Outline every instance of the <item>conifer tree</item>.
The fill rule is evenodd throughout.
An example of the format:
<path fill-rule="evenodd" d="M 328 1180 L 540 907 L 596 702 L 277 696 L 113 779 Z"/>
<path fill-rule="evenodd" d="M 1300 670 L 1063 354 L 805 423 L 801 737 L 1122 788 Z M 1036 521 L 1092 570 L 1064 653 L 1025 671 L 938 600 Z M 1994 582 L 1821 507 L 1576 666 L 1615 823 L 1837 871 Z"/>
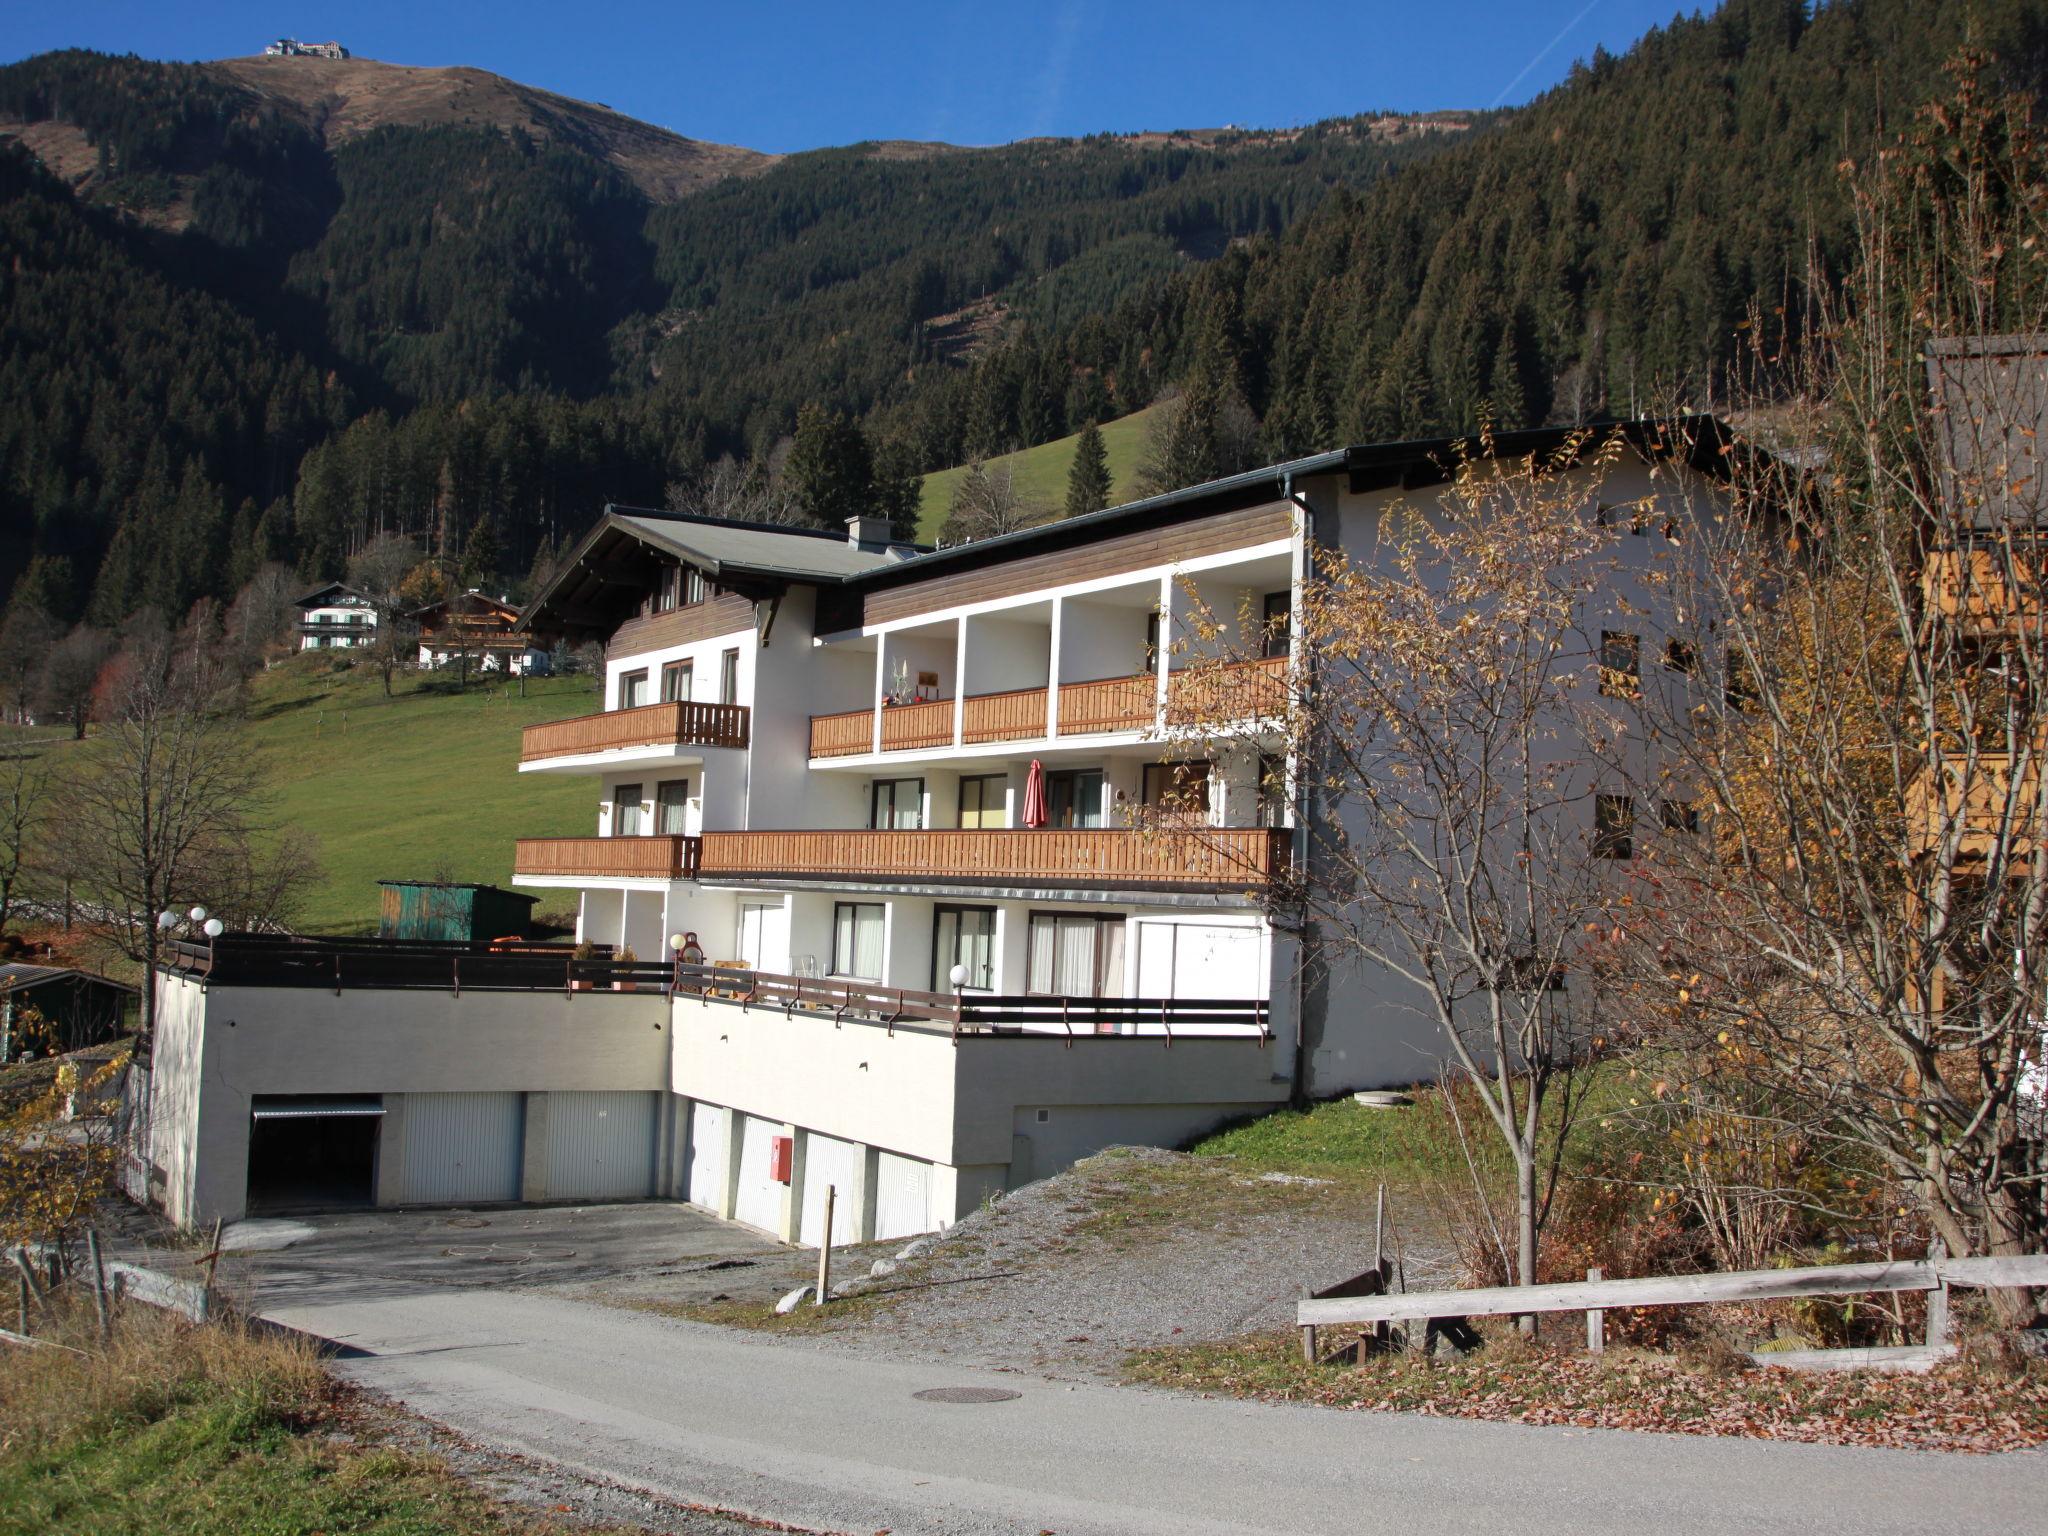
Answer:
<path fill-rule="evenodd" d="M 1068 480 L 1065 510 L 1067 516 L 1074 517 L 1102 510 L 1109 506 L 1112 483 L 1104 442 L 1096 422 L 1090 418 L 1078 437 Z"/>
<path fill-rule="evenodd" d="M 831 528 L 872 510 L 875 502 L 873 457 L 865 434 L 842 414 L 811 403 L 801 410 L 786 469 L 802 508 L 813 521 Z"/>

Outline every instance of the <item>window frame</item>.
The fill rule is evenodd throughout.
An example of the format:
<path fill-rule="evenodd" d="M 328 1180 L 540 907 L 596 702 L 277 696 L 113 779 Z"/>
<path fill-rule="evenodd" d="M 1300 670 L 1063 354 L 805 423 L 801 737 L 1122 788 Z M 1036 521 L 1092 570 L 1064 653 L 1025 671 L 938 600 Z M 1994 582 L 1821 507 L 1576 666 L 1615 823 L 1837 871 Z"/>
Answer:
<path fill-rule="evenodd" d="M 649 670 L 643 667 L 636 670 L 619 674 L 615 694 L 616 702 L 614 707 L 621 710 L 642 707 L 647 701 L 644 697 L 632 698 L 636 691 L 644 696 L 650 685 Z"/>
<path fill-rule="evenodd" d="M 888 831 L 924 830 L 925 826 L 925 808 L 926 782 L 923 777 L 898 775 L 870 780 L 870 813 L 869 830 Z M 887 825 L 880 823 L 878 817 L 883 787 L 889 786 L 892 814 L 897 805 L 896 788 L 906 784 L 915 786 L 916 813 L 913 823 L 908 826 L 899 825 L 893 819 Z"/>
<path fill-rule="evenodd" d="M 1292 589 L 1265 593 L 1262 599 L 1261 628 L 1261 655 L 1267 659 L 1291 656 L 1292 630 Z"/>
<path fill-rule="evenodd" d="M 1599 690 L 1600 696 L 1636 700 L 1641 699 L 1641 636 L 1638 632 L 1602 629 L 1598 656 Z"/>
<path fill-rule="evenodd" d="M 1143 806 L 1208 816 L 1211 809 L 1210 785 L 1216 769 L 1211 758 L 1170 762 L 1148 762 L 1143 765 L 1140 789 L 1140 802 Z M 1185 797 L 1176 791 L 1192 789 L 1197 793 Z M 1170 785 L 1166 777 L 1169 771 L 1172 776 Z M 1193 773 L 1200 769 L 1199 778 Z"/>
<path fill-rule="evenodd" d="M 644 780 L 616 785 L 613 790 L 612 836 L 635 836 L 646 835 L 647 829 L 639 824 L 643 819 L 643 812 L 646 805 Z M 623 825 L 629 808 L 635 825 L 629 829 Z M 629 801 L 624 795 L 629 789 L 633 794 Z"/>
<path fill-rule="evenodd" d="M 956 787 L 956 824 L 957 828 L 987 830 L 1006 829 L 1008 825 L 1008 773 L 992 774 L 961 774 Z M 970 826 L 966 801 L 969 785 L 978 787 L 981 801 L 975 812 L 977 818 Z M 999 815 L 1003 820 L 993 826 L 985 819 L 991 814 Z M 995 787 L 996 803 L 992 808 L 989 802 L 990 785 Z"/>
<path fill-rule="evenodd" d="M 1119 930 L 1118 954 L 1120 966 L 1127 963 L 1129 932 L 1126 914 L 1084 913 L 1051 909 L 1028 909 L 1026 915 L 1026 945 L 1024 995 L 1058 997 L 1079 995 L 1054 991 L 1039 991 L 1033 986 L 1042 920 L 1048 923 L 1055 944 L 1061 922 L 1085 922 L 1093 925 L 1091 964 L 1091 984 L 1094 990 L 1085 995 L 1094 999 L 1124 996 L 1121 970 L 1116 978 L 1118 991 L 1104 992 L 1106 947 L 1103 932 L 1104 926 L 1113 925 Z"/>
<path fill-rule="evenodd" d="M 1107 787 L 1106 771 L 1100 768 L 1078 768 L 1048 771 L 1045 775 L 1045 786 L 1049 818 L 1046 829 L 1100 829 L 1108 824 L 1108 816 L 1104 804 Z M 1078 801 L 1074 789 L 1082 779 L 1092 777 L 1096 783 L 1092 812 L 1094 821 L 1071 820 L 1062 822 L 1052 815 L 1056 786 L 1067 785 L 1067 808 L 1070 815 Z"/>
<path fill-rule="evenodd" d="M 882 981 L 882 975 L 866 976 L 840 966 L 840 913 L 848 909 L 854 911 L 854 948 L 858 949 L 858 928 L 861 910 L 872 910 L 882 925 L 883 939 L 882 966 L 886 970 L 887 904 L 883 902 L 849 901 L 835 901 L 833 905 L 831 975 L 851 980 L 878 982 Z M 846 957 L 852 960 L 858 957 Z"/>
<path fill-rule="evenodd" d="M 719 704 L 734 705 L 738 704 L 739 680 L 739 663 L 740 651 L 736 646 L 722 651 L 720 659 Z"/>
<path fill-rule="evenodd" d="M 1698 834 L 1701 828 L 1701 820 L 1697 800 L 1668 796 L 1660 796 L 1658 800 L 1660 822 L 1663 829 L 1690 834 Z"/>
<path fill-rule="evenodd" d="M 1633 798 L 1625 793 L 1596 792 L 1594 798 L 1593 854 L 1597 858 L 1621 861 L 1632 860 L 1636 818 Z"/>
<path fill-rule="evenodd" d="M 660 702 L 686 702 L 690 700 L 694 682 L 694 658 L 664 662 L 661 667 L 660 690 Z M 679 690 L 672 690 L 671 682 L 679 677 L 683 682 Z"/>
<path fill-rule="evenodd" d="M 950 970 L 954 964 L 960 963 L 959 946 L 962 930 L 959 919 L 967 915 L 985 916 L 988 921 L 988 955 L 985 965 L 987 981 L 979 982 L 970 979 L 962 990 L 993 992 L 996 966 L 996 920 L 998 908 L 992 905 L 961 903 L 935 903 L 933 908 L 931 992 L 944 993 L 951 991 Z M 941 932 L 947 916 L 955 918 L 954 934 L 955 946 L 951 956 L 943 955 L 941 947 Z"/>
<path fill-rule="evenodd" d="M 656 782 L 653 803 L 652 831 L 657 835 L 672 836 L 686 836 L 689 797 L 691 779 L 684 777 L 679 779 L 663 780 Z M 681 790 L 672 802 L 679 813 L 680 823 L 672 833 L 663 826 L 664 812 L 672 804 L 663 793 L 670 790 Z"/>

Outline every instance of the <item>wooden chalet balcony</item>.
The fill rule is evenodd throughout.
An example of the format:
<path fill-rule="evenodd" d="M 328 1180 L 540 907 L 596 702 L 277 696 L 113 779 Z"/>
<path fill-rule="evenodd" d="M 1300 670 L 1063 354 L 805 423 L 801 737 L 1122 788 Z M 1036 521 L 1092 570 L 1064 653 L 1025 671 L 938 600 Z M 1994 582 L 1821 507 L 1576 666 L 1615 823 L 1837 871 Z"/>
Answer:
<path fill-rule="evenodd" d="M 779 881 L 783 880 L 916 881 L 983 886 L 1031 885 L 1250 891 L 1265 887 L 1286 870 L 1291 833 L 1278 829 L 1244 828 L 1184 830 L 1069 829 L 857 830 L 716 832 L 704 834 L 697 872 L 704 879 Z"/>
<path fill-rule="evenodd" d="M 2021 769 L 2010 754 L 1980 754 L 1973 769 L 1960 759 L 1944 766 L 1945 793 L 1936 790 L 1931 774 L 1908 791 L 1907 818 L 1911 845 L 1923 854 L 1935 853 L 1946 828 L 1960 818 L 1961 831 L 1956 854 L 1958 866 L 1980 865 L 1996 851 L 2002 837 L 2007 859 L 2030 859 L 2039 822 L 2041 756 L 2030 755 Z"/>
<path fill-rule="evenodd" d="M 2048 564 L 2048 544 L 2030 540 L 2014 540 L 2010 547 L 2000 542 L 1929 552 L 1921 572 L 1923 597 L 1929 608 L 1969 634 L 1988 637 L 2010 632 L 2025 624 L 2040 625 L 2044 612 L 2043 566 Z"/>
<path fill-rule="evenodd" d="M 1168 684 L 1167 718 L 1169 725 L 1180 726 L 1264 719 L 1285 716 L 1288 700 L 1288 656 L 1282 655 L 1171 673 Z"/>
<path fill-rule="evenodd" d="M 1284 715 L 1287 699 L 1286 656 L 1230 664 L 1169 678 L 1168 723 L 1186 725 Z M 1146 674 L 1062 684 L 1059 689 L 1058 727 L 1061 738 L 1152 729 L 1158 719 L 1156 678 Z M 962 745 L 1045 738 L 1048 734 L 1050 689 L 1035 688 L 966 697 L 961 708 Z M 952 746 L 953 700 L 883 708 L 881 745 L 883 751 L 943 749 Z M 873 751 L 873 715 L 866 709 L 811 718 L 811 756 L 817 758 L 858 755 Z"/>
<path fill-rule="evenodd" d="M 677 701 L 599 713 L 528 727 L 522 733 L 521 762 L 528 763 L 559 757 L 643 747 L 747 747 L 750 735 L 750 712 L 747 706 Z"/>
<path fill-rule="evenodd" d="M 613 837 L 519 838 L 515 855 L 515 878 L 584 877 L 672 880 L 695 879 L 698 867 L 700 839 L 677 835 L 628 835 Z"/>

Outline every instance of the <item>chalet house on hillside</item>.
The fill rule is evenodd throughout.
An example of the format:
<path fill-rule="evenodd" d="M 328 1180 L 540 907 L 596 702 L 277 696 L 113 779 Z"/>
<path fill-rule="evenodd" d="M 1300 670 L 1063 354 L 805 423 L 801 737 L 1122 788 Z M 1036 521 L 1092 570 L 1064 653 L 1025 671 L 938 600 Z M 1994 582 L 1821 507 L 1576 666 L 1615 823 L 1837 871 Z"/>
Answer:
<path fill-rule="evenodd" d="M 424 669 L 466 664 L 483 672 L 503 671 L 513 675 L 544 675 L 550 668 L 549 651 L 531 635 L 520 630 L 520 610 L 502 598 L 493 598 L 474 588 L 415 610 L 408 617 L 419 630 L 418 664 Z"/>
<path fill-rule="evenodd" d="M 296 604 L 302 615 L 298 627 L 301 650 L 341 647 L 362 647 L 373 643 L 380 618 L 380 606 L 371 596 L 343 583 L 336 582 L 317 588 L 298 599 Z"/>
<path fill-rule="evenodd" d="M 670 1196 L 803 1243 L 821 1239 L 827 1185 L 837 1188 L 835 1238 L 864 1241 L 942 1228 L 992 1196 L 1117 1142 L 1175 1144 L 1231 1118 L 1352 1088 L 1410 1083 L 1433 1072 L 1434 1036 L 1391 979 L 1340 967 L 1284 895 L 1312 845 L 1280 786 L 1316 767 L 1289 761 L 1278 708 L 1317 666 L 1290 623 L 1320 550 L 1372 561 L 1389 506 L 1446 478 L 1456 443 L 1428 441 L 1340 449 L 1062 522 L 935 552 L 892 542 L 886 523 L 856 519 L 843 534 L 611 506 L 520 617 L 533 634 L 607 647 L 600 712 L 525 729 L 516 772 L 585 784 L 592 822 L 584 836 L 519 838 L 514 883 L 576 908 L 583 958 L 554 948 L 228 938 L 176 946 L 164 972 L 147 1141 L 148 1179 L 170 1215 L 186 1225 L 242 1213 L 278 1171 L 320 1155 L 323 1115 L 352 1149 L 350 1200 L 382 1204 Z M 1655 499 L 1676 520 L 1718 503 L 1718 454 L 1643 424 L 1625 424 L 1630 453 L 1585 495 Z M 1189 669 L 1189 644 L 1228 646 L 1227 689 Z M 1552 452 L 1564 433 L 1506 434 L 1504 457 Z M 1195 635 L 1198 606 L 1223 620 L 1220 635 Z"/>

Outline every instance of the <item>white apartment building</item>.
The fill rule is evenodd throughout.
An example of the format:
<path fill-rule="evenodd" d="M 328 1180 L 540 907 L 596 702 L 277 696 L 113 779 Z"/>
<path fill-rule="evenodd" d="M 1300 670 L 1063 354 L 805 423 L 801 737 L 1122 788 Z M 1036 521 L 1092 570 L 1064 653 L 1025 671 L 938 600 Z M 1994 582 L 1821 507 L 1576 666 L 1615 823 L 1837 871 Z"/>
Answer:
<path fill-rule="evenodd" d="M 1427 442 L 1342 449 L 1092 515 L 943 551 L 914 550 L 861 523 L 842 534 L 610 507 L 522 620 L 539 637 L 606 644 L 602 710 L 525 731 L 519 773 L 576 777 L 591 791 L 591 835 L 517 842 L 515 883 L 573 894 L 594 959 L 329 948 L 192 950 L 163 978 L 153 1176 L 178 1220 L 239 1213 L 260 1170 L 250 1127 L 334 1114 L 365 1200 L 590 1198 L 596 1193 L 675 1196 L 796 1241 L 818 1241 L 826 1185 L 838 1189 L 836 1238 L 886 1237 L 943 1227 L 985 1199 L 1117 1142 L 1169 1144 L 1292 1100 L 1433 1076 L 1431 1029 L 1391 980 L 1336 965 L 1284 894 L 1311 841 L 1289 823 L 1287 742 L 1267 717 L 1316 660 L 1295 647 L 1288 622 L 1320 548 L 1372 559 L 1387 506 L 1444 478 L 1453 444 Z M 1607 501 L 1653 497 L 1682 518 L 1715 462 L 1671 464 L 1650 427 L 1623 427 L 1637 452 L 1596 487 Z M 1221 623 L 1200 645 L 1228 646 L 1227 688 L 1187 670 L 1195 613 Z M 1548 450 L 1561 432 L 1504 436 L 1504 456 Z"/>

